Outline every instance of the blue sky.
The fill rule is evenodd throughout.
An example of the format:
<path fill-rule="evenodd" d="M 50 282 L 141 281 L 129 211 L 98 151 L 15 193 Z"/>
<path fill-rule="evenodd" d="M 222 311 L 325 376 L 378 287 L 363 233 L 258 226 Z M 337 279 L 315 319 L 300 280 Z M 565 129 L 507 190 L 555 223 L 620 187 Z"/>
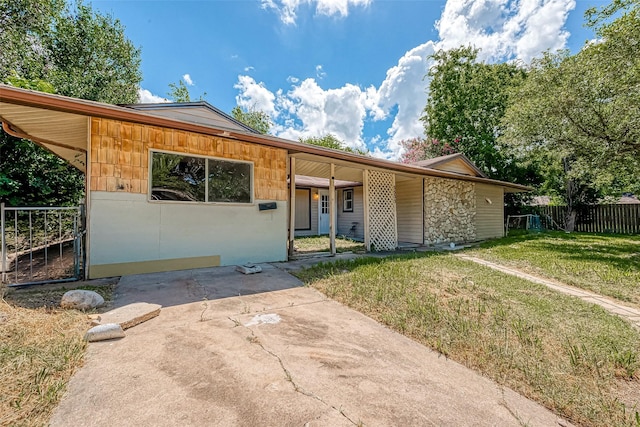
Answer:
<path fill-rule="evenodd" d="M 143 102 L 157 102 L 168 96 L 168 84 L 185 78 L 193 98 L 201 97 L 228 113 L 236 104 L 269 112 L 275 124 L 272 134 L 291 139 L 332 133 L 351 146 L 370 149 L 375 156 L 397 158 L 401 149 L 398 141 L 423 134 L 419 118 L 427 100 L 428 80 L 424 78 L 430 63 L 427 56 L 437 50 L 472 44 L 482 49 L 482 59 L 492 62 L 517 59 L 527 62 L 547 49 L 568 48 L 575 53 L 594 34 L 583 26 L 585 8 L 605 5 L 609 1 L 591 0 L 306 0 L 93 1 L 94 8 L 113 15 L 124 24 L 128 38 L 141 49 L 143 78 L 140 97 Z"/>

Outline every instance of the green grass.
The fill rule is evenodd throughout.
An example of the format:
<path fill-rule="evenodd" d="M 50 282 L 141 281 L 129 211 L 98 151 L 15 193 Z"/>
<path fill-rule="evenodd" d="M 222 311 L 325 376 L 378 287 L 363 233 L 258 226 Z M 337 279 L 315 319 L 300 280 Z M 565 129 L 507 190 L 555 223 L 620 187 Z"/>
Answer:
<path fill-rule="evenodd" d="M 534 284 L 446 254 L 414 254 L 383 259 L 363 258 L 357 260 L 323 264 L 295 273 L 304 281 L 330 297 L 354 308 L 409 337 L 535 400 L 578 425 L 591 426 L 640 426 L 640 333 L 624 320 L 608 313 L 599 307 Z"/>
<path fill-rule="evenodd" d="M 522 234 L 484 243 L 480 247 L 465 251 L 465 253 L 540 276 L 557 280 L 561 282 L 620 300 L 640 307 L 640 236 L 604 235 L 598 234 L 549 232 L 540 234 Z"/>
<path fill-rule="evenodd" d="M 294 242 L 296 253 L 328 252 L 330 249 L 330 240 L 328 236 L 310 236 L 306 237 L 296 237 Z M 364 252 L 364 244 L 361 242 L 357 242 L 347 238 L 336 237 L 336 250 L 338 253 L 350 251 L 357 252 Z"/>

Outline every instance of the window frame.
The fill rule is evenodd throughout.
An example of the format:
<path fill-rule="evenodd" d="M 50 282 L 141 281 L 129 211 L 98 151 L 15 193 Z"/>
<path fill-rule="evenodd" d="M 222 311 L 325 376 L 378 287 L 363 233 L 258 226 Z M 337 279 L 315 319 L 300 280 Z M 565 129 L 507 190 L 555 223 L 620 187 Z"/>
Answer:
<path fill-rule="evenodd" d="M 255 206 L 255 187 L 254 182 L 255 164 L 253 161 L 241 160 L 181 152 L 158 149 L 149 149 L 147 201 L 151 203 L 190 204 L 188 205 L 213 205 L 236 206 Z M 153 153 L 158 153 L 176 155 L 186 157 L 205 158 L 205 201 L 160 200 L 152 198 L 153 178 Z M 220 161 L 235 163 L 242 163 L 250 165 L 250 202 L 231 202 L 209 201 L 209 160 Z"/>
<path fill-rule="evenodd" d="M 354 195 L 355 193 L 353 188 L 348 188 L 350 189 L 344 189 L 342 190 L 343 196 L 343 202 L 342 211 L 345 212 L 354 212 Z M 348 201 L 349 202 L 351 203 L 351 207 L 349 208 L 346 207 Z M 351 197 L 347 198 L 347 196 L 349 193 Z"/>

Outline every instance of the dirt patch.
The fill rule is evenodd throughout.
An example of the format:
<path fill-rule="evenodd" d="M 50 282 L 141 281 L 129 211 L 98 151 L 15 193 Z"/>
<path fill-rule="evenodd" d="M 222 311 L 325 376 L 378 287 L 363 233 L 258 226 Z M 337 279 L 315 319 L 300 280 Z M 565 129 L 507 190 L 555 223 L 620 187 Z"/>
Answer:
<path fill-rule="evenodd" d="M 29 252 L 21 254 L 15 259 L 9 259 L 7 267 L 7 283 L 42 282 L 74 277 L 74 268 L 75 264 L 74 247 L 73 242 L 68 242 L 57 245 L 54 245 Z"/>
<path fill-rule="evenodd" d="M 82 289 L 95 291 L 101 295 L 105 300 L 105 305 L 96 311 L 103 312 L 110 310 L 113 304 L 113 294 L 115 287 L 119 281 L 118 277 L 104 279 L 41 285 L 35 285 L 23 288 L 4 288 L 4 299 L 10 304 L 15 306 L 34 309 L 43 307 L 51 309 L 59 307 L 60 302 L 64 293 L 72 289 Z"/>

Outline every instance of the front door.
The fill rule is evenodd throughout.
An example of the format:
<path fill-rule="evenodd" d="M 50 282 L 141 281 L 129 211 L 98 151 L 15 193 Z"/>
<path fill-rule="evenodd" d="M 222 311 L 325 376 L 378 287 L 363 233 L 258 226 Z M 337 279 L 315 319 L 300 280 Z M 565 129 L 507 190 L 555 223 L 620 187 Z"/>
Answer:
<path fill-rule="evenodd" d="M 318 217 L 318 234 L 321 235 L 329 234 L 330 223 L 329 218 L 329 194 L 328 190 L 319 190 Z"/>

